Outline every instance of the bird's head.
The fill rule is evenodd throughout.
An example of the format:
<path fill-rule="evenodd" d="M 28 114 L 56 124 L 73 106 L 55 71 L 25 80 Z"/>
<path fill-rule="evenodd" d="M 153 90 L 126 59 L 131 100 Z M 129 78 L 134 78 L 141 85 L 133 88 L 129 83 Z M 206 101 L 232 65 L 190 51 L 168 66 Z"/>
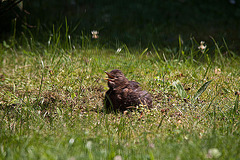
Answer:
<path fill-rule="evenodd" d="M 106 72 L 105 70 L 105 72 L 108 76 L 107 81 L 108 79 L 108 84 L 109 88 L 116 88 L 120 86 L 125 86 L 128 82 L 128 80 L 120 70 L 116 69 L 115 69 L 110 72 Z"/>

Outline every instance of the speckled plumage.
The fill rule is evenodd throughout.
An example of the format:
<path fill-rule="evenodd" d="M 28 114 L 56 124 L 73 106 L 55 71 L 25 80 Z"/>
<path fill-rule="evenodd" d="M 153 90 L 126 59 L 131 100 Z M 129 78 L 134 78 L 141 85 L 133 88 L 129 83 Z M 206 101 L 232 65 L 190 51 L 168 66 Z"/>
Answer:
<path fill-rule="evenodd" d="M 151 96 L 147 91 L 143 91 L 141 88 L 139 83 L 134 81 L 128 81 L 128 80 L 120 70 L 116 69 L 115 69 L 110 72 L 111 73 L 105 72 L 108 76 L 108 82 L 109 90 L 106 92 L 105 97 L 105 106 L 107 111 L 123 111 L 141 104 L 149 108 L 152 108 L 152 100 Z"/>

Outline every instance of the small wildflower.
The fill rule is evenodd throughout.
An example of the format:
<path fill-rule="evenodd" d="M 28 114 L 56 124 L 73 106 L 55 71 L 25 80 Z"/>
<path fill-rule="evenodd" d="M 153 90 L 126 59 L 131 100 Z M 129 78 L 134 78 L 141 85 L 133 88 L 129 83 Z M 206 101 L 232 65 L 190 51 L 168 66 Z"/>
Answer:
<path fill-rule="evenodd" d="M 118 48 L 116 52 L 116 53 L 120 53 L 122 49 L 120 48 Z"/>
<path fill-rule="evenodd" d="M 203 53 L 204 53 L 206 49 L 207 46 L 206 46 L 204 41 L 201 41 L 200 44 L 201 45 L 197 48 Z"/>
<path fill-rule="evenodd" d="M 219 158 L 221 156 L 221 152 L 216 148 L 212 148 L 208 150 L 207 158 Z"/>
<path fill-rule="evenodd" d="M 94 30 L 95 31 L 91 31 L 92 35 L 92 38 L 95 39 L 99 38 L 99 35 L 98 37 L 99 32 Z"/>
<path fill-rule="evenodd" d="M 69 144 L 73 145 L 71 144 L 73 144 L 75 140 L 72 138 L 69 140 Z"/>
<path fill-rule="evenodd" d="M 118 155 L 114 157 L 114 160 L 122 160 L 122 157 L 119 155 Z"/>

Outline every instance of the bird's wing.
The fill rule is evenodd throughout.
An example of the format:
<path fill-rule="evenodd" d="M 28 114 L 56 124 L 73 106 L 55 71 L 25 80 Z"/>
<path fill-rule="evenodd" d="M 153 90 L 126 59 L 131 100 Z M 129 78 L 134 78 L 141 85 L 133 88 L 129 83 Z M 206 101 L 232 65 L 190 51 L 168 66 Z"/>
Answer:
<path fill-rule="evenodd" d="M 146 91 L 140 91 L 139 93 L 140 103 L 144 104 L 145 105 L 146 105 L 151 108 L 152 106 L 152 99 L 150 94 Z"/>
<path fill-rule="evenodd" d="M 139 90 L 137 91 L 128 92 L 128 94 L 126 98 L 127 103 L 131 105 L 137 105 L 141 104 L 146 105 L 151 108 L 152 106 L 152 99 L 150 94 L 146 91 Z"/>
<path fill-rule="evenodd" d="M 133 81 L 129 81 L 129 85 L 126 87 L 132 90 L 134 92 L 142 90 L 141 89 L 140 84 L 137 82 Z"/>

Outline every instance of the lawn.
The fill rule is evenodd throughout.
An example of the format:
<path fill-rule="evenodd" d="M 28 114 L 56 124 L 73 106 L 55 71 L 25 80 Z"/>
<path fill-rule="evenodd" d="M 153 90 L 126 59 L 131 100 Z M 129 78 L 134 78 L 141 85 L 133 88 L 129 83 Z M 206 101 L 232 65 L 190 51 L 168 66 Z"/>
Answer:
<path fill-rule="evenodd" d="M 65 159 L 69 160 L 88 159 L 116 160 L 137 159 L 169 159 L 173 160 L 198 159 L 240 159 L 240 118 L 239 114 L 240 76 L 240 60 L 238 48 L 239 36 L 239 6 L 230 4 L 226 1 L 205 3 L 194 1 L 158 1 L 130 2 L 126 0 L 113 3 L 93 1 L 86 2 L 79 1 L 79 8 L 70 6 L 61 7 L 66 11 L 55 16 L 55 9 L 50 6 L 64 4 L 53 1 L 46 3 L 29 1 L 31 16 L 26 18 L 35 27 L 31 28 L 25 26 L 18 28 L 18 22 L 13 21 L 12 30 L 9 37 L 0 41 L 0 159 Z M 114 69 L 120 69 L 129 80 L 134 80 L 140 83 L 142 88 L 150 93 L 153 99 L 153 109 L 149 110 L 139 105 L 135 110 L 122 113 L 106 113 L 104 106 L 104 96 L 108 88 L 105 71 L 110 71 Z M 97 35 L 90 35 L 93 30 L 99 31 Z M 125 13 L 124 6 L 129 11 Z"/>
<path fill-rule="evenodd" d="M 239 64 L 239 57 L 227 49 L 227 46 L 219 47 L 216 41 L 215 46 L 207 46 L 204 51 L 199 48 L 199 43 L 193 41 L 192 46 L 184 46 L 180 43 L 176 51 L 155 46 L 140 50 L 128 48 L 124 43 L 117 48 L 105 48 L 93 40 L 88 42 L 85 47 L 78 48 L 66 47 L 74 44 L 68 43 L 61 45 L 52 42 L 48 46 L 29 41 L 24 46 L 20 46 L 11 41 L 1 43 L 1 52 L 0 112 L 1 122 L 0 139 L 0 159 L 116 159 L 132 159 L 240 159 L 239 118 L 239 83 L 240 79 Z M 139 107 L 136 111 L 124 113 L 114 113 L 106 114 L 103 105 L 104 95 L 108 88 L 104 71 L 108 71 L 120 68 L 129 80 L 135 80 L 141 83 L 142 88 L 149 91 L 153 98 L 153 109 L 149 110 Z"/>

